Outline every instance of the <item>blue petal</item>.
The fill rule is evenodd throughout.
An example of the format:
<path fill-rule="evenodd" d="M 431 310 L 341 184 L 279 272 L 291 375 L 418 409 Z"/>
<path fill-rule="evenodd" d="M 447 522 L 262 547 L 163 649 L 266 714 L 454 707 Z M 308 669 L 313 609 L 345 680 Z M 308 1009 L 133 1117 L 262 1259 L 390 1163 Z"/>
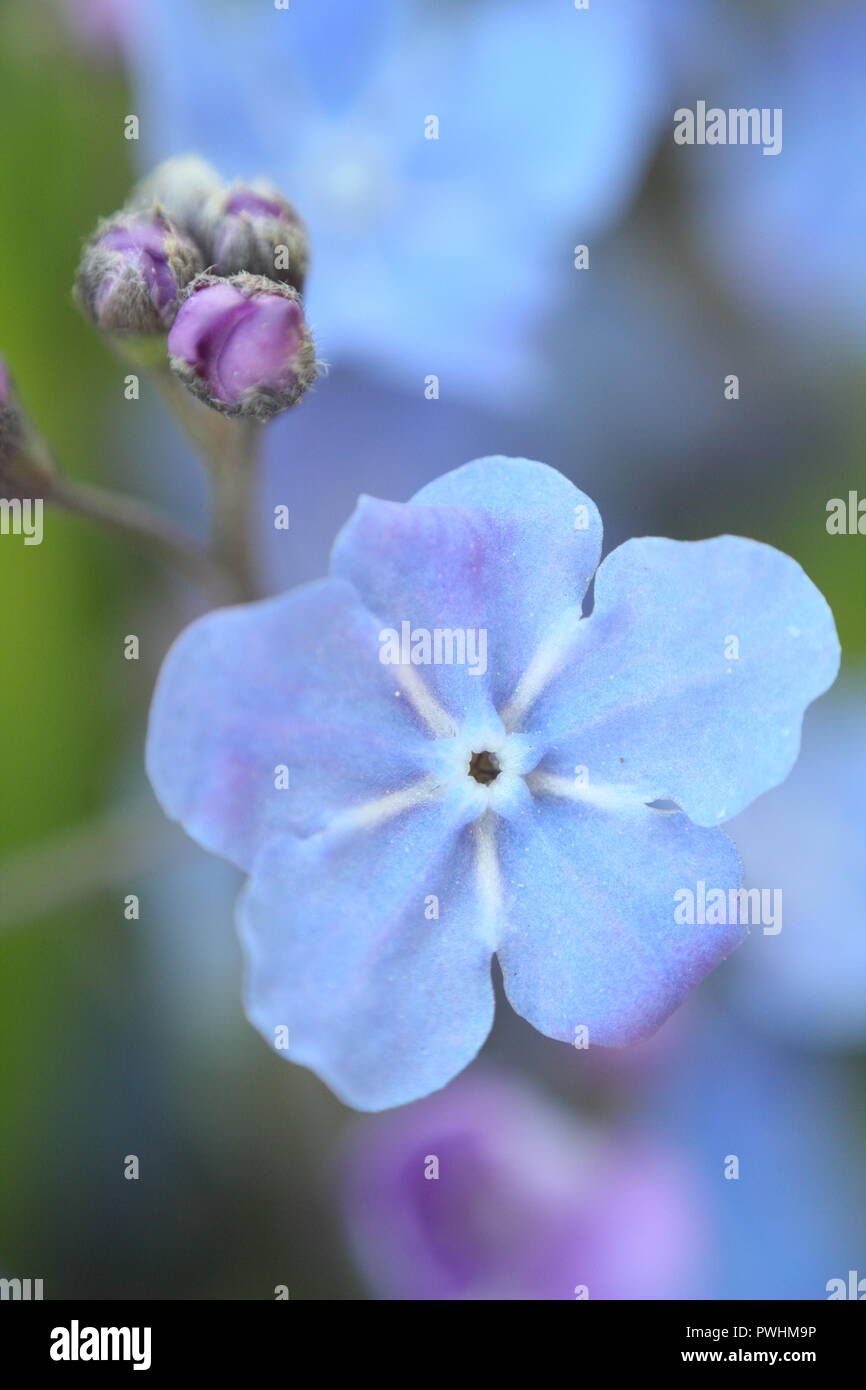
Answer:
<path fill-rule="evenodd" d="M 828 603 L 793 559 L 766 545 L 736 537 L 724 536 L 697 543 L 648 538 L 629 541 L 607 557 L 597 573 L 593 614 L 573 630 L 571 649 L 563 650 L 560 673 L 527 716 L 527 728 L 540 750 L 549 749 L 545 768 L 572 776 L 575 766 L 587 767 L 591 783 L 629 786 L 644 799 L 673 798 L 698 825 L 714 825 L 735 815 L 757 796 L 785 779 L 797 758 L 803 710 L 833 682 L 839 666 L 839 645 Z"/>
<path fill-rule="evenodd" d="M 372 828 L 274 841 L 261 853 L 240 909 L 239 926 L 247 957 L 247 1013 L 271 1045 L 280 1046 L 279 1028 L 289 1029 L 286 1056 L 315 1070 L 345 1102 L 359 1109 L 376 1110 L 406 1103 L 443 1086 L 473 1059 L 491 1028 L 494 1004 L 490 970 L 491 946 L 478 925 L 484 917 L 474 900 L 473 831 L 464 824 L 467 812 L 459 796 L 413 809 Z"/>
<path fill-rule="evenodd" d="M 679 924 L 675 919 L 678 891 L 688 889 L 698 897 L 698 884 L 727 891 L 739 884 L 739 863 L 734 846 L 722 831 L 696 828 L 681 813 L 666 813 L 636 805 L 611 813 L 585 803 L 540 796 L 519 817 L 499 825 L 503 888 L 503 934 L 498 953 L 508 997 L 515 1010 L 546 1035 L 574 1043 L 578 1027 L 587 1026 L 590 1044 L 618 1046 L 634 1043 L 653 1032 L 691 989 L 738 944 L 744 933 L 739 925 Z"/>
<path fill-rule="evenodd" d="M 484 631 L 487 648 L 487 675 L 470 674 L 469 665 L 435 665 L 424 669 L 424 680 L 451 714 L 485 714 L 506 704 L 541 637 L 567 609 L 580 604 L 601 552 L 601 522 L 594 504 L 557 471 L 541 463 L 496 457 L 477 460 L 431 483 L 405 505 L 363 498 L 357 511 L 335 541 L 331 572 L 354 583 L 367 607 L 392 629 L 406 621 L 418 629 L 459 628 Z"/>
<path fill-rule="evenodd" d="M 347 584 L 327 579 L 272 600 L 211 613 L 187 629 L 169 652 L 160 676 L 151 712 L 147 751 L 147 771 L 164 809 L 200 843 L 248 870 L 260 845 L 274 834 L 309 834 L 326 827 L 337 812 L 412 784 L 425 772 L 430 740 L 404 698 L 396 693 L 394 677 L 378 660 L 377 626 Z M 279 765 L 289 768 L 289 788 L 277 788 L 275 773 Z"/>

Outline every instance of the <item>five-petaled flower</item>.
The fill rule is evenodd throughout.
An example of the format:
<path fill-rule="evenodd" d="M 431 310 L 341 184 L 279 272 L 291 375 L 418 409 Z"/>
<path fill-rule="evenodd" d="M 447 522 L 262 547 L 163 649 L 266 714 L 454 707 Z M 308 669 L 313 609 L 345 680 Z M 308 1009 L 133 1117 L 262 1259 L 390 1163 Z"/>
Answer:
<path fill-rule="evenodd" d="M 699 881 L 726 890 L 740 882 L 737 852 L 718 824 L 787 776 L 797 756 L 803 709 L 834 680 L 840 655 L 830 608 L 796 562 L 767 545 L 729 535 L 695 543 L 642 537 L 615 548 L 597 569 L 591 613 L 583 602 L 601 555 L 601 524 L 594 504 L 557 472 L 539 463 L 490 457 L 446 474 L 403 505 L 364 498 L 334 544 L 330 577 L 274 599 L 211 613 L 182 634 L 166 660 L 154 701 L 147 752 L 150 777 L 166 811 L 207 848 L 227 856 L 251 875 L 238 915 L 248 963 L 247 1008 L 252 1021 L 271 1042 L 288 1036 L 287 1055 L 319 1073 L 346 1102 L 373 1111 L 409 1101 L 440 1087 L 470 1062 L 488 1036 L 494 1005 L 490 958 L 497 953 L 507 994 L 516 1011 L 551 1038 L 622 1046 L 648 1035 L 742 937 L 737 924 L 685 926 L 674 921 L 675 892 Z M 488 635 L 486 672 L 457 663 L 392 665 L 380 661 L 380 635 L 409 621 L 412 630 L 484 630 Z"/>

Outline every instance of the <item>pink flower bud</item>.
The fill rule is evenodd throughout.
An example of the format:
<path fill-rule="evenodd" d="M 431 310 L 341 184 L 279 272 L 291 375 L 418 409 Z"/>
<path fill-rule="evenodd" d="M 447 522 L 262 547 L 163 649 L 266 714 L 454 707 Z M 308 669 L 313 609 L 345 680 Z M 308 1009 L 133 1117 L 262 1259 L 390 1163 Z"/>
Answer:
<path fill-rule="evenodd" d="M 297 291 L 261 276 L 241 273 L 225 279 L 209 274 L 199 275 L 188 288 L 167 339 L 172 368 L 190 390 L 209 405 L 227 415 L 254 417 L 265 421 L 296 403 L 316 377 L 315 350 Z"/>
<path fill-rule="evenodd" d="M 79 268 L 76 288 L 78 299 L 87 315 L 106 333 L 119 336 L 145 336 L 164 333 L 173 321 L 180 293 L 202 266 L 201 255 L 193 242 L 175 228 L 159 210 L 148 213 L 121 213 L 99 225 L 87 246 Z"/>

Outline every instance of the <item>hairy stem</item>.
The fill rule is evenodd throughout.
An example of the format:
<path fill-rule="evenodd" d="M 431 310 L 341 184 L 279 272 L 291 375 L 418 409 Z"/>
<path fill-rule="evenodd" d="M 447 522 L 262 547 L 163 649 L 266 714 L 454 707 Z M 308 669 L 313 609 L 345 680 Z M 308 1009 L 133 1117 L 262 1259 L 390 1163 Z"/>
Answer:
<path fill-rule="evenodd" d="M 240 602 L 258 598 L 260 594 L 256 565 L 255 508 L 259 479 L 259 461 L 262 427 L 258 421 L 228 417 L 208 407 L 191 395 L 167 367 L 154 372 L 154 383 L 163 401 L 203 460 L 209 477 L 211 497 L 211 556 L 231 576 L 234 600 Z"/>
<path fill-rule="evenodd" d="M 260 425 L 254 421 L 229 421 L 233 429 L 223 449 L 207 459 L 211 483 L 211 554 L 234 579 L 237 599 L 245 602 L 260 596 L 255 557 L 255 504 L 258 490 Z"/>

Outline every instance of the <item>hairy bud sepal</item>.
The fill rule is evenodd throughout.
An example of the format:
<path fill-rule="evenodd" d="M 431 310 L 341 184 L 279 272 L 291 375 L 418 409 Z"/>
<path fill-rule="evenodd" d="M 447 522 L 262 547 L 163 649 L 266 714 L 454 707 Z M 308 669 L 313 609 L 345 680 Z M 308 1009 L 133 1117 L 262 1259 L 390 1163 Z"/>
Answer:
<path fill-rule="evenodd" d="M 187 288 L 168 338 L 170 365 L 181 381 L 198 399 L 227 416 L 253 418 L 265 422 L 297 403 L 316 378 L 315 350 L 297 291 L 292 287 L 255 274 L 244 272 L 224 278 L 208 273 L 200 274 Z"/>
<path fill-rule="evenodd" d="M 177 228 L 160 209 L 155 208 L 147 212 L 122 212 L 100 223 L 85 247 L 76 282 L 76 297 L 84 312 L 108 336 L 129 340 L 163 336 L 173 323 L 182 291 L 203 267 L 202 255 L 193 241 Z"/>
<path fill-rule="evenodd" d="M 309 245 L 306 230 L 295 209 L 276 188 L 262 180 L 249 185 L 237 182 L 209 200 L 203 219 L 203 235 L 211 266 L 215 273 L 225 276 L 245 271 L 287 284 L 301 293 L 309 265 Z"/>

